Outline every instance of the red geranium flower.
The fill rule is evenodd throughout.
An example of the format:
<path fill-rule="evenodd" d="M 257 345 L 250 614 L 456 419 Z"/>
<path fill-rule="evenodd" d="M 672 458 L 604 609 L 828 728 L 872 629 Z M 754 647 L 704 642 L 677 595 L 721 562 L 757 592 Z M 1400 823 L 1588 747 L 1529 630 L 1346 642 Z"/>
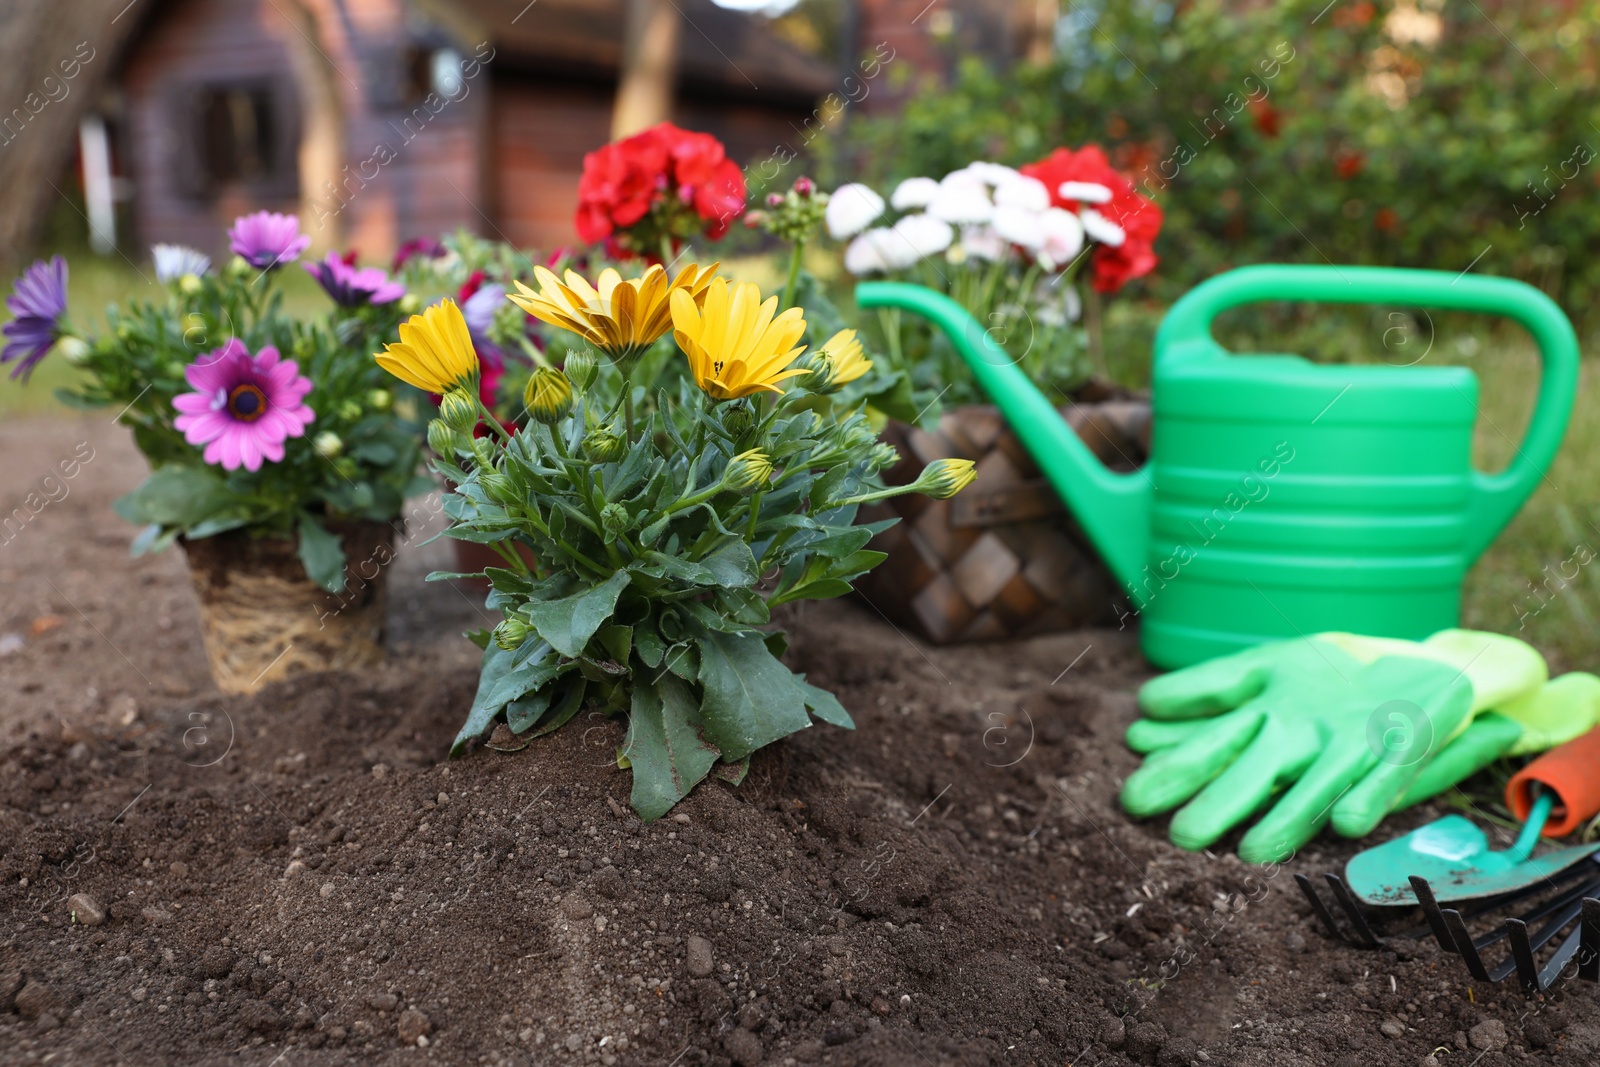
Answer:
<path fill-rule="evenodd" d="M 1155 203 L 1137 192 L 1130 180 L 1112 166 L 1102 149 L 1092 143 L 1075 152 L 1061 147 L 1043 159 L 1020 168 L 1021 173 L 1041 181 L 1049 191 L 1053 205 L 1071 211 L 1089 207 L 1122 229 L 1125 236 L 1121 245 L 1097 244 L 1092 255 L 1093 285 L 1097 292 L 1108 293 L 1117 291 L 1129 281 L 1152 272 L 1159 262 L 1152 245 L 1162 226 L 1163 212 Z M 1089 204 L 1061 196 L 1061 186 L 1068 182 L 1098 185 L 1110 190 L 1111 200 Z"/>
<path fill-rule="evenodd" d="M 670 123 L 664 123 L 586 155 L 579 185 L 579 202 L 575 222 L 580 237 L 589 244 L 622 236 L 638 238 L 621 242 L 622 248 L 653 251 L 663 236 L 676 241 L 699 229 L 713 239 L 720 238 L 745 207 L 746 188 L 741 169 L 727 157 L 724 145 L 710 134 L 683 130 Z"/>

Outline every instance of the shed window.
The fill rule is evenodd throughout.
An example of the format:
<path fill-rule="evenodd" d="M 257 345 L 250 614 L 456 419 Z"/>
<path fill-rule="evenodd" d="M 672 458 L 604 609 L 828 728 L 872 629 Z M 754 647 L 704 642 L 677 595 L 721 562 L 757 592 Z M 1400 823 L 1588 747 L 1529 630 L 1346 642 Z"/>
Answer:
<path fill-rule="evenodd" d="M 198 159 L 205 184 L 211 188 L 236 182 L 255 183 L 270 180 L 280 174 L 285 156 L 273 92 L 266 86 L 227 85 L 202 87 L 198 104 Z"/>

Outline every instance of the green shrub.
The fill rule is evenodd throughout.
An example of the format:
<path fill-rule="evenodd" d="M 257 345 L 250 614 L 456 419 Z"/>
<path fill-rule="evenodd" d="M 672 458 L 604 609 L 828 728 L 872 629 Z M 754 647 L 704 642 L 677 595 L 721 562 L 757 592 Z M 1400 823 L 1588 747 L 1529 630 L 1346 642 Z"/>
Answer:
<path fill-rule="evenodd" d="M 1370 263 L 1492 273 L 1522 278 L 1548 291 L 1579 317 L 1600 289 L 1600 263 L 1585 254 L 1600 236 L 1600 215 L 1590 205 L 1600 172 L 1600 108 L 1592 59 L 1600 32 L 1600 2 L 1526 6 L 1492 0 L 1456 5 L 1293 0 L 1247 9 L 1213 0 L 1182 5 L 1102 2 L 1069 6 L 1055 65 L 997 71 L 969 58 L 948 90 L 910 92 L 903 113 L 856 119 L 827 163 L 842 172 L 881 184 L 916 174 L 940 175 L 978 157 L 1019 165 L 1055 147 L 1093 141 L 1115 147 L 1112 159 L 1168 212 L 1151 292 L 1166 298 L 1221 270 L 1255 262 Z"/>

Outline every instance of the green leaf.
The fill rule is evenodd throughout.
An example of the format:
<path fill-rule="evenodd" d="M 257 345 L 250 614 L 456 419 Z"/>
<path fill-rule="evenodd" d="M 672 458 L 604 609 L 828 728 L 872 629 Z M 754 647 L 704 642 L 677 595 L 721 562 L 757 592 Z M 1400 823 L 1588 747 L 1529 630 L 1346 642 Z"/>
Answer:
<path fill-rule="evenodd" d="M 331 533 L 309 513 L 301 512 L 298 523 L 298 554 L 308 574 L 316 584 L 331 593 L 340 593 L 346 588 L 345 557 L 341 537 Z"/>
<path fill-rule="evenodd" d="M 245 526 L 251 521 L 249 516 L 236 514 L 232 515 L 218 515 L 203 520 L 184 531 L 184 536 L 192 540 L 198 540 Z"/>
<path fill-rule="evenodd" d="M 698 564 L 670 555 L 653 550 L 645 553 L 641 564 L 634 565 L 643 566 L 647 574 L 657 574 L 695 585 L 715 585 L 715 576 L 708 570 Z"/>
<path fill-rule="evenodd" d="M 602 645 L 615 661 L 626 665 L 631 651 L 633 628 L 625 625 L 611 625 L 602 628 L 597 634 Z"/>
<path fill-rule="evenodd" d="M 793 674 L 772 656 L 760 631 L 735 634 L 707 631 L 697 642 L 701 653 L 700 678 L 705 693 L 702 714 L 708 739 L 720 749 L 725 759 L 736 760 L 810 725 L 803 695 Z"/>
<path fill-rule="evenodd" d="M 853 591 L 849 582 L 839 579 L 828 578 L 799 585 L 771 598 L 768 603 L 773 606 L 804 599 L 832 599 L 847 595 Z"/>
<path fill-rule="evenodd" d="M 563 655 L 576 658 L 581 655 L 589 640 L 614 611 L 617 599 L 630 580 L 629 571 L 619 570 L 602 584 L 561 599 L 532 603 L 525 609 L 529 622 L 544 640 Z"/>
<path fill-rule="evenodd" d="M 559 729 L 572 719 L 583 706 L 588 684 L 582 677 L 571 677 L 558 699 L 554 701 L 542 720 L 529 736 L 534 737 L 545 736 Z"/>
<path fill-rule="evenodd" d="M 544 686 L 572 666 L 561 663 L 548 644 L 542 641 L 528 640 L 516 650 L 508 651 L 491 642 L 484 650 L 478 688 L 467 723 L 452 744 L 452 754 L 457 753 L 467 739 L 482 732 L 508 704 Z"/>
<path fill-rule="evenodd" d="M 622 753 L 633 771 L 631 805 L 644 821 L 651 821 L 662 816 L 704 779 L 721 754 L 704 736 L 699 712 L 689 688 L 672 674 L 665 674 L 653 683 L 636 682 L 633 690 L 627 738 Z"/>
<path fill-rule="evenodd" d="M 727 588 L 745 588 L 754 584 L 758 577 L 756 562 L 749 546 L 742 538 L 725 543 L 699 561 L 700 567 L 710 573 L 714 584 Z"/>
<path fill-rule="evenodd" d="M 228 490 L 222 478 L 209 468 L 169 466 L 156 469 L 139 488 L 117 500 L 114 505 L 117 514 L 131 522 L 142 525 L 151 523 L 167 527 L 187 528 L 236 505 L 240 499 Z"/>
<path fill-rule="evenodd" d="M 394 463 L 398 455 L 397 450 L 388 444 L 378 441 L 363 442 L 351 449 L 350 455 L 355 459 L 381 467 Z"/>
<path fill-rule="evenodd" d="M 145 527 L 135 538 L 130 546 L 130 554 L 134 557 L 165 550 L 176 538 L 180 531 L 175 528 L 164 530 L 159 524 L 152 524 Z"/>
<path fill-rule="evenodd" d="M 816 717 L 826 722 L 839 727 L 853 730 L 855 726 L 852 717 L 832 693 L 808 683 L 800 676 L 797 680 L 807 706 Z"/>
<path fill-rule="evenodd" d="M 660 666 L 665 651 L 665 646 L 657 632 L 653 628 L 646 626 L 637 626 L 634 631 L 634 644 L 636 656 L 647 666 L 653 668 Z"/>
<path fill-rule="evenodd" d="M 521 734 L 532 728 L 549 707 L 551 701 L 553 686 L 546 686 L 506 704 L 506 722 L 513 733 Z"/>

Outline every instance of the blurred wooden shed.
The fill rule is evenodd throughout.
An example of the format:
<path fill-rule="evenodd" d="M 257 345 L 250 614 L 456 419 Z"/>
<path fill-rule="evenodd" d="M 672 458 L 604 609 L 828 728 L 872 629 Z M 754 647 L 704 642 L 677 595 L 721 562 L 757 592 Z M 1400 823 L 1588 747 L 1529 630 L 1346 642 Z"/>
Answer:
<path fill-rule="evenodd" d="M 298 210 L 320 246 L 357 248 L 368 259 L 386 257 L 402 240 L 464 227 L 525 246 L 546 248 L 574 240 L 571 224 L 583 154 L 607 142 L 622 50 L 623 0 L 167 0 L 149 5 L 122 54 L 114 155 L 133 192 L 131 224 L 140 243 L 177 242 L 220 253 L 230 218 L 250 209 Z M 698 0 L 674 0 L 682 14 L 674 120 L 721 137 L 734 159 L 745 163 L 790 141 L 842 76 L 838 67 L 774 33 L 768 20 Z"/>

